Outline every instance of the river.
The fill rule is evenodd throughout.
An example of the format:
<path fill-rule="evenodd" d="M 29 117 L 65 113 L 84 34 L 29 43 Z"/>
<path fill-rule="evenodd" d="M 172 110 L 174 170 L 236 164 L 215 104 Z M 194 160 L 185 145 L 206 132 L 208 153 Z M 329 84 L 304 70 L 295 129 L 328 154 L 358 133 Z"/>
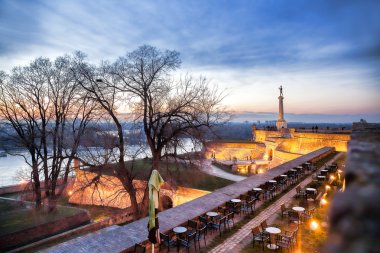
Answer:
<path fill-rule="evenodd" d="M 17 184 L 21 182 L 23 177 L 27 177 L 30 173 L 30 168 L 23 157 L 19 155 L 11 155 L 9 154 L 5 156 L 0 156 L 0 187 L 4 186 Z M 181 154 L 182 153 L 193 151 L 199 151 L 202 147 L 195 147 L 190 139 L 186 137 L 183 142 L 185 148 L 179 148 L 177 153 Z M 127 146 L 127 153 L 126 159 L 131 159 L 131 156 L 127 154 L 131 153 L 135 154 L 136 150 L 141 148 L 137 146 Z M 143 158 L 147 156 L 151 157 L 149 149 L 146 147 L 138 154 L 136 158 Z M 101 157 L 105 150 L 95 149 L 90 149 L 97 158 Z M 23 154 L 28 158 L 27 151 L 18 151 L 17 154 Z M 81 151 L 83 155 L 88 156 L 88 152 L 84 151 Z"/>

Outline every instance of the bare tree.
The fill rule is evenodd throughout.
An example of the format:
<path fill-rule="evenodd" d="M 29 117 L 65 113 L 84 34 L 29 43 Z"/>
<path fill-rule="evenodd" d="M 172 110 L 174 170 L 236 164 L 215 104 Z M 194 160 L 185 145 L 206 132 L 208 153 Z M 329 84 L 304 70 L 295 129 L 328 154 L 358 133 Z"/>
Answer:
<path fill-rule="evenodd" d="M 181 63 L 178 52 L 169 50 L 161 51 L 154 47 L 145 45 L 119 59 L 115 63 L 103 65 L 100 77 L 103 83 L 108 87 L 124 92 L 129 98 L 130 109 L 136 117 L 136 121 L 142 122 L 146 139 L 153 157 L 152 169 L 160 169 L 160 161 L 169 146 L 177 146 L 179 138 L 187 137 L 200 138 L 207 129 L 226 120 L 228 115 L 221 103 L 224 95 L 215 86 L 211 86 L 204 78 L 195 79 L 189 76 L 176 80 L 172 78 L 172 72 L 179 68 Z M 146 190 L 142 202 L 141 210 L 147 208 L 148 195 Z"/>
<path fill-rule="evenodd" d="M 26 158 L 32 169 L 33 188 L 36 195 L 36 206 L 41 207 L 42 193 L 41 181 L 43 181 L 43 191 L 48 201 L 50 210 L 54 210 L 57 197 L 63 192 L 57 188 L 59 181 L 65 186 L 67 182 L 72 160 L 76 157 L 81 138 L 87 125 L 91 120 L 97 104 L 92 101 L 83 90 L 72 74 L 71 69 L 72 59 L 68 56 L 58 58 L 53 62 L 45 58 L 39 58 L 32 62 L 29 66 L 14 68 L 10 77 L 6 81 L 1 83 L 0 100 L 0 114 L 6 119 L 6 123 L 16 131 L 18 140 L 21 146 L 27 149 L 31 158 L 31 162 Z"/>
<path fill-rule="evenodd" d="M 75 68 L 72 70 L 83 89 L 89 93 L 92 100 L 98 103 L 112 121 L 116 129 L 118 144 L 117 142 L 118 154 L 118 161 L 114 168 L 115 175 L 120 181 L 130 196 L 131 204 L 131 208 L 135 219 L 136 219 L 142 216 L 137 199 L 137 189 L 133 183 L 135 176 L 131 169 L 127 167 L 125 159 L 126 151 L 126 146 L 122 123 L 118 116 L 118 105 L 121 101 L 122 93 L 113 85 L 109 85 L 99 78 L 108 74 L 106 73 L 107 66 L 106 62 L 99 67 L 93 66 L 84 61 L 85 57 L 82 53 L 78 52 L 77 55 Z M 93 183 L 96 183 L 100 180 L 101 174 L 96 179 Z"/>
<path fill-rule="evenodd" d="M 137 191 L 133 183 L 135 175 L 127 166 L 125 161 L 126 143 L 118 108 L 122 104 L 128 107 L 135 116 L 135 122 L 141 122 L 147 143 L 153 156 L 153 163 L 150 171 L 160 168 L 160 161 L 168 147 L 178 142 L 178 138 L 187 137 L 201 137 L 206 129 L 225 120 L 225 109 L 220 105 L 223 98 L 222 93 L 218 91 L 216 87 L 210 87 L 205 78 L 194 79 L 188 76 L 178 80 L 174 80 L 171 75 L 173 71 L 179 68 L 181 63 L 178 52 L 168 50 L 162 51 L 150 46 L 143 46 L 112 63 L 104 62 L 98 67 L 88 64 L 81 53 L 77 54 L 77 63 L 74 72 L 79 83 L 104 110 L 112 120 L 117 131 L 119 156 L 115 171 L 116 175 L 130 196 L 132 208 L 136 219 L 146 214 L 148 194 L 144 189 L 143 202 L 139 204 L 136 197 Z"/>
<path fill-rule="evenodd" d="M 202 77 L 196 80 L 194 78 L 187 76 L 176 81 L 170 76 L 171 72 L 179 68 L 181 62 L 179 58 L 179 53 L 175 51 L 161 51 L 154 47 L 150 46 L 144 45 L 116 61 L 113 65 L 108 68 L 109 76 L 105 76 L 108 85 L 113 85 L 130 96 L 134 102 L 131 106 L 133 111 L 137 116 L 137 120 L 142 120 L 145 135 L 153 157 L 153 168 L 159 169 L 159 162 L 162 156 L 164 148 L 175 141 L 180 137 L 188 136 L 200 138 L 206 129 L 225 121 L 228 115 L 221 102 L 224 97 L 222 93 L 214 86 L 210 87 L 210 84 Z"/>

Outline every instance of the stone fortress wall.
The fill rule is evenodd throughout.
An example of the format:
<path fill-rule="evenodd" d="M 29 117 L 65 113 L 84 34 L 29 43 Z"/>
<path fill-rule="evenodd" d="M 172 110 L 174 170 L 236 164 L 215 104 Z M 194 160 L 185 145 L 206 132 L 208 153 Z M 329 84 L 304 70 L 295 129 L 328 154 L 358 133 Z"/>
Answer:
<path fill-rule="evenodd" d="M 306 133 L 296 132 L 295 129 L 289 129 L 291 138 L 278 138 L 282 136 L 281 132 L 277 131 L 254 130 L 255 141 L 259 142 L 263 142 L 269 139 L 274 140 L 279 144 L 277 149 L 292 153 L 305 154 L 318 149 L 322 147 L 328 146 L 335 147 L 337 151 L 343 152 L 347 152 L 347 146 L 350 139 L 350 135 L 342 133 L 343 134 L 317 133 Z"/>
<path fill-rule="evenodd" d="M 324 147 L 333 147 L 340 152 L 347 152 L 347 146 L 350 139 L 349 133 L 310 133 L 296 132 L 295 128 L 287 129 L 281 129 L 277 131 L 258 130 L 254 126 L 252 131 L 253 141 L 224 141 L 226 142 L 220 141 L 210 142 L 205 145 L 205 154 L 206 158 L 214 158 L 217 160 L 227 161 L 235 158 L 241 162 L 244 160 L 257 160 L 262 159 L 270 161 L 270 167 L 273 167 Z M 247 165 L 243 164 L 241 166 L 247 167 Z"/>
<path fill-rule="evenodd" d="M 247 156 L 250 159 L 260 159 L 264 154 L 265 150 L 265 146 L 263 143 L 259 143 L 251 141 L 239 142 L 221 142 L 216 141 L 210 142 L 205 146 L 205 158 L 209 159 L 213 157 L 218 160 L 232 160 L 234 157 L 239 160 L 247 160 Z"/>
<path fill-rule="evenodd" d="M 131 206 L 131 202 L 128 194 L 118 179 L 113 176 L 102 175 L 99 180 L 96 186 L 89 183 L 99 175 L 99 174 L 78 169 L 76 169 L 76 180 L 69 192 L 69 202 L 73 204 L 90 205 L 105 206 L 124 209 Z M 164 210 L 165 209 L 179 205 L 208 194 L 210 192 L 200 190 L 182 187 L 179 187 L 175 189 L 171 189 L 168 185 L 164 185 L 160 191 L 160 203 Z M 133 183 L 138 190 L 137 195 L 137 200 L 139 204 L 142 200 L 146 185 L 146 181 L 138 180 L 134 180 Z"/>

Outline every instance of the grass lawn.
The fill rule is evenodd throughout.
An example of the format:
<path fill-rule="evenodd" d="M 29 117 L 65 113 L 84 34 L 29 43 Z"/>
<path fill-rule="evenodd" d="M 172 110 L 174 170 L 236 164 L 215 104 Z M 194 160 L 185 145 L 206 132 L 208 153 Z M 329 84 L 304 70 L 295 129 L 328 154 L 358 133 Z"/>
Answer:
<path fill-rule="evenodd" d="M 83 210 L 67 207 L 63 207 L 59 206 L 55 212 L 49 213 L 43 210 L 38 211 L 34 209 L 33 204 L 27 203 L 23 203 L 1 199 L 0 200 L 0 210 L 1 214 L 0 219 L 0 236 L 40 225 L 46 223 L 62 219 L 63 218 L 71 216 L 78 213 Z"/>

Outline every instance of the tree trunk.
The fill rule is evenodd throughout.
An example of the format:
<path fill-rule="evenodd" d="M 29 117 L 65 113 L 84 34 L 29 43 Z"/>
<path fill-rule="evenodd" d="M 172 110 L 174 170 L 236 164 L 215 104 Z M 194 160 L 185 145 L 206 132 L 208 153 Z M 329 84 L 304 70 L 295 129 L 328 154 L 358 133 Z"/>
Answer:
<path fill-rule="evenodd" d="M 141 217 L 141 213 L 139 207 L 136 196 L 136 190 L 133 185 L 133 183 L 131 180 L 119 177 L 119 179 L 122 183 L 124 187 L 129 195 L 131 203 L 131 208 L 133 213 L 134 219 L 135 220 L 139 219 Z"/>
<path fill-rule="evenodd" d="M 38 165 L 36 161 L 32 161 L 32 170 L 33 186 L 33 190 L 35 194 L 35 207 L 38 209 L 40 209 L 42 205 L 41 188 L 40 179 L 39 181 Z"/>

